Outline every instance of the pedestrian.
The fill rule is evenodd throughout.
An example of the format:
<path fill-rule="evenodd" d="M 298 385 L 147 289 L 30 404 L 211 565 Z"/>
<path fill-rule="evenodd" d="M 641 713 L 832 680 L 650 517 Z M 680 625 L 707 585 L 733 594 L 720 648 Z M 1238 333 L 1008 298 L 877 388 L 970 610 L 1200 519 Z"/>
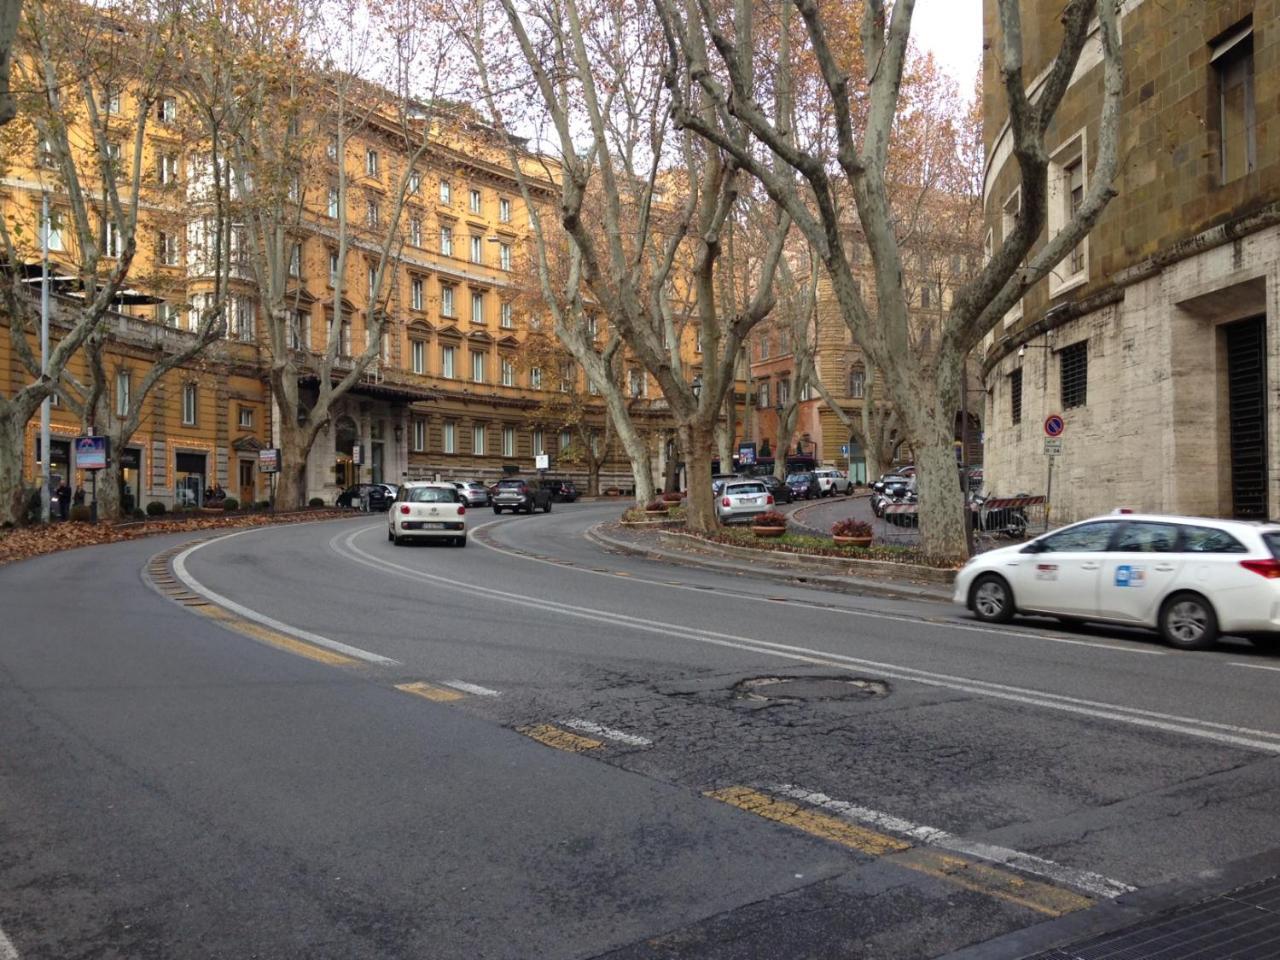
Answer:
<path fill-rule="evenodd" d="M 68 520 L 72 492 L 65 480 L 62 479 L 55 490 L 55 495 L 58 500 L 58 508 L 60 519 L 64 521 Z"/>
<path fill-rule="evenodd" d="M 77 506 L 83 506 L 85 502 L 86 494 L 82 484 L 78 484 L 73 496 L 73 503 Z"/>

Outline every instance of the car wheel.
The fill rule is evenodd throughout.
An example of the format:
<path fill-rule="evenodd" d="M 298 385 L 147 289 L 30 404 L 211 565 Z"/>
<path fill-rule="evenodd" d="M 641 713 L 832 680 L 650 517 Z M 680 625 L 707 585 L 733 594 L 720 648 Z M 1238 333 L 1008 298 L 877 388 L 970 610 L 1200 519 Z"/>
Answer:
<path fill-rule="evenodd" d="M 456 542 L 457 546 L 464 548 L 467 546 L 468 539 L 466 535 L 456 538 Z"/>
<path fill-rule="evenodd" d="M 497 506 L 493 506 L 493 513 L 496 515 L 500 515 L 503 509 Z"/>
<path fill-rule="evenodd" d="M 979 621 L 995 623 L 1007 623 L 1015 613 L 1013 597 L 1007 581 L 995 574 L 986 574 L 977 579 L 970 592 L 970 606 Z"/>
<path fill-rule="evenodd" d="M 398 546 L 402 545 L 402 539 L 396 534 L 392 533 L 390 538 L 393 545 Z"/>
<path fill-rule="evenodd" d="M 1218 626 L 1216 616 L 1211 604 L 1202 596 L 1196 593 L 1185 592 L 1172 595 L 1161 607 L 1159 622 L 1160 633 L 1168 644 L 1180 649 L 1191 650 L 1208 649 L 1214 645 L 1218 636 Z"/>
<path fill-rule="evenodd" d="M 389 542 L 394 542 L 395 534 L 389 526 L 387 534 L 387 538 Z"/>

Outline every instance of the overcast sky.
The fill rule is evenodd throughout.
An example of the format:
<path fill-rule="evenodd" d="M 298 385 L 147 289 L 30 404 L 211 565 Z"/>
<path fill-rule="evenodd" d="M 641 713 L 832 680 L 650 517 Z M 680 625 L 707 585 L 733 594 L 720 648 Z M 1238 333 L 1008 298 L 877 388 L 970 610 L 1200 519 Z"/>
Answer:
<path fill-rule="evenodd" d="M 947 71 L 958 83 L 962 94 L 969 95 L 982 55 L 982 0 L 917 0 L 912 20 L 912 36 L 921 48 L 932 50 Z"/>

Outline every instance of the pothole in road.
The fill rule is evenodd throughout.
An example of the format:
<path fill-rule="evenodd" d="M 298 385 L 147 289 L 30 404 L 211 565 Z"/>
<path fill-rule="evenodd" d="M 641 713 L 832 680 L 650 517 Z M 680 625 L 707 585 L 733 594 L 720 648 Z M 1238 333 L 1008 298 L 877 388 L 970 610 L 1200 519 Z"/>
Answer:
<path fill-rule="evenodd" d="M 767 676 L 746 679 L 735 684 L 732 691 L 734 698 L 755 701 L 793 702 L 859 699 L 885 696 L 890 692 L 887 682 L 867 678 L 831 676 L 797 676 L 791 677 Z"/>

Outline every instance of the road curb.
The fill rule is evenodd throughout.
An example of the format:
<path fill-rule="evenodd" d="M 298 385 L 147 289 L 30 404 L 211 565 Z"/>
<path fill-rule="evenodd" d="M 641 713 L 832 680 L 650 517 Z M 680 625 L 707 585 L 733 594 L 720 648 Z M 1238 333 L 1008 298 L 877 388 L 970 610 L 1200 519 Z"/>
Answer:
<path fill-rule="evenodd" d="M 1084 911 L 1022 929 L 942 956 L 937 960 L 1020 960 L 1143 923 L 1165 914 L 1175 914 L 1208 899 L 1226 894 L 1243 886 L 1280 875 L 1280 847 L 1173 881 L 1128 893 Z"/>
<path fill-rule="evenodd" d="M 754 566 L 744 566 L 735 562 L 690 556 L 684 553 L 635 544 L 613 538 L 601 531 L 602 524 L 596 524 L 586 531 L 586 537 L 597 545 L 627 554 L 670 564 L 697 568 L 807 586 L 846 594 L 883 596 L 888 598 L 948 602 L 951 598 L 950 590 L 931 584 L 916 584 L 807 572 L 799 568 L 792 570 L 780 570 Z M 709 545 L 719 550 L 722 545 Z M 760 559 L 757 555 L 745 559 Z"/>

